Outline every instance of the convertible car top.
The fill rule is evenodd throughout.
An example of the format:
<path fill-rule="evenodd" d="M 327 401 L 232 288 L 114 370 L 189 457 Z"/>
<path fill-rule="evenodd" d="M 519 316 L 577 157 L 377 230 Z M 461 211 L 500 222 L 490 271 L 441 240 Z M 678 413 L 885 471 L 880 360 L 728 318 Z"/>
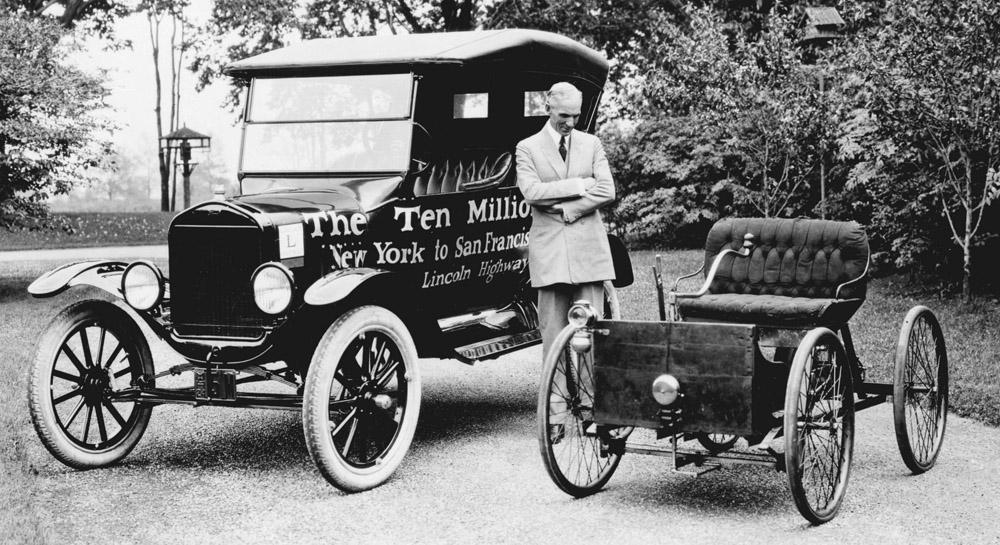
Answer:
<path fill-rule="evenodd" d="M 447 33 L 376 36 L 311 40 L 248 58 L 231 64 L 225 70 L 229 76 L 244 78 L 312 71 L 336 72 L 364 66 L 367 72 L 375 65 L 381 65 L 388 69 L 405 69 L 418 65 L 468 65 L 497 64 L 524 70 L 556 69 L 561 72 L 570 72 L 603 87 L 609 64 L 602 54 L 569 38 L 545 31 L 520 29 L 506 29 Z"/>

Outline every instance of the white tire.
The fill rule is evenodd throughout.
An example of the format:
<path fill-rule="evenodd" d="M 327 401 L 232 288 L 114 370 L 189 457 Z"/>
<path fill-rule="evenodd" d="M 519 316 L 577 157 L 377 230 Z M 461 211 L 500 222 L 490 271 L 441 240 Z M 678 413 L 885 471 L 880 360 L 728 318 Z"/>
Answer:
<path fill-rule="evenodd" d="M 363 306 L 348 311 L 329 327 L 315 350 L 308 372 L 303 400 L 303 427 L 308 450 L 319 470 L 331 484 L 347 492 L 363 491 L 380 485 L 392 475 L 409 449 L 417 424 L 421 399 L 421 383 L 415 345 L 409 332 L 400 318 L 385 308 L 374 306 Z"/>

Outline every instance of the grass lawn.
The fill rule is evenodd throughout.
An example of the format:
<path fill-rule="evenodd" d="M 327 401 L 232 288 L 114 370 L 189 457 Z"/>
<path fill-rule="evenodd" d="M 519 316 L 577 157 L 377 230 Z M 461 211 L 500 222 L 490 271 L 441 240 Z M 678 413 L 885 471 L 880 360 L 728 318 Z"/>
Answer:
<path fill-rule="evenodd" d="M 28 411 L 26 390 L 27 370 L 34 352 L 36 340 L 49 321 L 64 307 L 74 301 L 102 293 L 97 290 L 74 289 L 51 299 L 34 299 L 25 291 L 28 283 L 45 271 L 59 264 L 54 262 L 34 262 L 0 263 L 0 383 L 5 385 L 0 396 L 0 445 L 0 534 L 0 543 L 50 543 L 39 526 L 40 516 L 34 510 L 37 502 L 33 501 L 36 469 L 30 466 L 25 455 L 25 445 L 39 441 L 33 429 Z M 165 262 L 157 263 L 165 267 Z"/>
<path fill-rule="evenodd" d="M 890 382 L 893 356 L 901 323 L 906 311 L 915 304 L 925 304 L 934 310 L 943 326 L 949 353 L 952 411 L 994 426 L 1000 425 L 1000 307 L 996 302 L 984 302 L 966 307 L 955 300 L 919 295 L 912 289 L 881 279 L 870 283 L 868 300 L 852 321 L 856 346 L 872 381 Z M 50 299 L 35 300 L 24 291 L 28 283 L 56 263 L 23 262 L 0 264 L 0 381 L 5 386 L 0 402 L 0 458 L 0 536 L 18 543 L 46 542 L 45 536 L 39 534 L 38 517 L 29 498 L 35 485 L 33 468 L 23 455 L 26 443 L 38 441 L 31 424 L 26 401 L 26 372 L 34 351 L 34 343 L 50 319 L 70 302 L 87 296 L 87 290 L 76 289 Z M 651 272 L 655 252 L 637 250 L 632 256 L 636 280 L 634 285 L 621 291 L 622 308 L 626 318 L 653 320 L 657 318 L 656 298 Z M 664 252 L 665 276 L 669 286 L 679 274 L 695 271 L 700 264 L 702 252 L 693 250 Z"/>
<path fill-rule="evenodd" d="M 40 532 L 40 516 L 33 510 L 36 503 L 30 499 L 34 494 L 34 468 L 28 466 L 24 452 L 29 441 L 38 441 L 31 424 L 26 401 L 26 368 L 34 351 L 33 343 L 39 331 L 60 305 L 67 301 L 49 300 L 37 306 L 24 291 L 28 274 L 46 268 L 42 264 L 18 263 L 15 271 L 5 263 L 5 270 L 0 273 L 0 356 L 0 381 L 6 385 L 0 398 L 0 436 L 5 438 L 0 444 L 0 482 L 4 483 L 0 490 L 0 535 L 14 543 L 44 543 L 48 541 Z"/>
<path fill-rule="evenodd" d="M 56 213 L 52 214 L 56 227 L 36 230 L 7 230 L 0 227 L 0 250 L 18 250 L 81 247 L 134 245 L 166 244 L 168 226 L 175 213 L 171 212 L 138 212 L 102 213 Z"/>

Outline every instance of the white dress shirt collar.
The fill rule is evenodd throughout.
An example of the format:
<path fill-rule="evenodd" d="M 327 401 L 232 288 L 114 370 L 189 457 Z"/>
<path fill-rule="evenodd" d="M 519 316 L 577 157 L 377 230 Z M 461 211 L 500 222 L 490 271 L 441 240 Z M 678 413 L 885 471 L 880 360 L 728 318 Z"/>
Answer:
<path fill-rule="evenodd" d="M 545 125 L 545 129 L 547 133 L 553 141 L 554 144 L 557 150 L 558 149 L 560 140 L 563 136 L 554 128 L 550 122 L 546 121 Z M 566 147 L 568 151 L 570 143 L 569 144 L 572 133 L 566 136 Z"/>

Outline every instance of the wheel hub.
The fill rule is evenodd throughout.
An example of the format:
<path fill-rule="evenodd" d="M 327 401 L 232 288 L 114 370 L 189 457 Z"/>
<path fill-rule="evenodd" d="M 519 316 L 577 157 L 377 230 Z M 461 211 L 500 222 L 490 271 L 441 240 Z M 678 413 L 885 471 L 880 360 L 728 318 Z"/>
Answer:
<path fill-rule="evenodd" d="M 84 371 L 82 385 L 84 399 L 88 405 L 95 406 L 101 403 L 110 384 L 110 375 L 106 369 L 99 367 L 92 367 Z"/>
<path fill-rule="evenodd" d="M 380 389 L 374 380 L 369 380 L 364 382 L 360 388 L 358 393 L 359 407 L 362 411 L 370 412 L 376 409 L 385 409 L 386 402 L 390 400 L 387 395 L 380 393 Z"/>

